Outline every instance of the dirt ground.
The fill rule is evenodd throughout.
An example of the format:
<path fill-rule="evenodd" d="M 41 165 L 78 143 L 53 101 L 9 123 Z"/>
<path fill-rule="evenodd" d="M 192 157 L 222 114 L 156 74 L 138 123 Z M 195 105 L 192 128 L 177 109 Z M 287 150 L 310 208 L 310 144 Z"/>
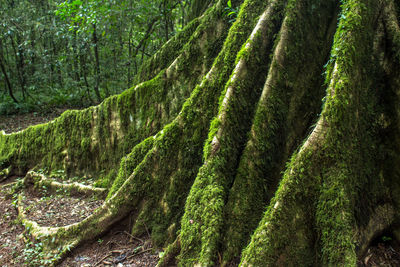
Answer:
<path fill-rule="evenodd" d="M 73 250 L 58 266 L 68 267 L 111 266 L 156 266 L 161 250 L 153 249 L 148 236 L 134 237 L 130 234 L 129 217 L 127 220 L 117 224 L 106 234 Z M 12 185 L 21 177 L 12 177 L 0 184 L 0 266 L 4 267 L 19 266 L 47 266 L 38 261 L 37 256 L 40 250 L 36 249 L 38 244 L 31 243 L 23 227 L 17 222 L 16 196 L 8 193 Z M 43 192 L 28 191 L 23 203 L 26 208 L 28 217 L 36 221 L 43 226 L 62 226 L 76 222 L 85 218 L 97 207 L 102 204 L 100 200 L 74 197 L 51 196 Z M 56 109 L 47 114 L 34 113 L 6 116 L 0 116 L 0 129 L 8 133 L 19 131 L 24 129 L 31 125 L 48 122 L 60 115 L 66 109 Z"/>
<path fill-rule="evenodd" d="M 7 133 L 16 132 L 24 129 L 31 125 L 42 124 L 40 123 L 45 123 L 52 120 L 62 114 L 68 108 L 55 108 L 48 112 L 44 113 L 40 113 L 36 112 L 23 114 L 5 115 L 0 115 L 0 131 L 3 130 Z"/>
<path fill-rule="evenodd" d="M 107 234 L 77 248 L 57 266 L 70 267 L 113 266 L 123 267 L 124 266 L 155 266 L 159 258 L 159 253 L 162 251 L 153 248 L 148 236 L 134 237 L 129 234 L 129 219 L 119 223 L 115 226 Z M 0 223 L 0 266 L 6 267 L 15 266 L 46 266 L 37 259 L 38 252 L 35 249 L 36 244 L 30 242 L 23 227 L 16 221 L 17 217 L 17 211 L 13 203 L 13 196 L 6 193 L 10 187 L 6 186 L 0 190 L 0 212 L 1 216 Z M 28 217 L 35 219 L 42 225 L 53 225 L 57 224 L 64 225 L 69 218 L 67 214 L 78 214 L 81 219 L 89 215 L 90 211 L 94 209 L 100 203 L 91 200 L 87 201 L 74 198 L 67 199 L 60 203 L 60 199 L 56 197 L 51 198 L 46 196 L 30 194 L 24 202 L 33 207 L 30 211 Z M 93 206 L 87 205 L 84 209 L 78 203 L 91 203 Z M 76 216 L 72 216 L 72 220 L 76 220 Z M 55 202 L 62 204 L 55 206 Z M 6 183 L 2 183 L 0 186 L 6 185 Z M 36 204 L 32 202 L 36 200 Z"/>
<path fill-rule="evenodd" d="M 119 223 L 104 235 L 73 250 L 58 266 L 67 267 L 121 266 L 156 266 L 161 250 L 153 248 L 148 234 L 141 237 L 134 237 L 128 232 L 131 227 L 129 217 L 124 221 Z M 38 251 L 37 244 L 31 243 L 23 228 L 17 221 L 17 211 L 15 205 L 15 197 L 7 193 L 18 177 L 12 177 L 0 184 L 0 266 L 6 267 L 17 266 L 46 266 L 37 260 Z M 24 201 L 25 206 L 29 207 L 27 216 L 37 221 L 42 225 L 66 225 L 85 218 L 97 207 L 101 205 L 101 201 L 93 199 L 64 198 L 50 197 L 44 192 L 38 194 L 32 192 Z M 371 267 L 380 266 L 395 267 L 400 266 L 400 245 L 389 236 L 381 236 L 371 245 L 366 254 L 358 263 L 358 267 Z M 0 116 L 0 129 L 8 133 L 19 131 L 31 125 L 48 122 L 61 114 L 66 109 L 56 109 L 47 114 L 31 113 L 22 115 Z"/>
<path fill-rule="evenodd" d="M 22 266 L 21 257 L 21 253 L 24 248 L 23 235 L 24 230 L 22 226 L 14 221 L 17 219 L 17 213 L 15 208 L 12 204 L 12 199 L 6 196 L 4 187 L 0 191 L 0 257 L 0 266 L 6 267 L 11 266 Z M 0 186 L 5 184 L 3 182 Z"/>

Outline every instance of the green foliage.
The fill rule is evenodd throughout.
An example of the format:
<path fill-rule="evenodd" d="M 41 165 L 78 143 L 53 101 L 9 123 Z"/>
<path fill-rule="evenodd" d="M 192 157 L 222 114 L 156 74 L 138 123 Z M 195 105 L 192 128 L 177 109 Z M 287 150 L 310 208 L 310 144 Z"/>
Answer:
<path fill-rule="evenodd" d="M 17 258 L 19 258 L 23 261 L 25 265 L 30 267 L 41 266 L 52 266 L 55 262 L 59 260 L 60 256 L 59 252 L 55 254 L 51 252 L 46 252 L 44 248 L 45 248 L 44 244 L 41 242 L 34 242 L 29 240 L 29 241 L 25 243 L 25 246 L 23 250 L 21 255 Z"/>
<path fill-rule="evenodd" d="M 17 103 L 12 100 L 9 96 L 4 94 L 0 95 L 0 115 L 22 114 L 32 112 L 46 112 L 50 110 L 55 107 L 62 107 L 67 106 L 72 108 L 74 107 L 79 108 L 90 105 L 92 103 L 86 99 L 86 92 L 81 91 L 74 88 L 55 88 L 43 88 L 39 93 L 39 90 L 31 90 L 30 93 L 35 94 L 31 96 L 33 97 L 28 97 L 24 100 Z M 19 99 L 22 99 L 22 95 L 18 92 L 14 95 Z"/>
<path fill-rule="evenodd" d="M 2 96 L 1 98 L 0 96 L 0 115 L 8 115 L 18 113 L 26 113 L 31 112 L 38 109 L 35 104 L 30 101 L 25 102 L 21 103 L 16 103 L 10 98 L 6 96 Z"/>
<path fill-rule="evenodd" d="M 59 106 L 88 106 L 100 101 L 108 96 L 119 93 L 133 85 L 134 78 L 143 63 L 150 57 L 168 40 L 183 29 L 188 22 L 186 15 L 190 4 L 190 1 L 162 0 L 134 0 L 112 1 L 76 0 L 70 1 L 54 0 L 46 0 L 42 2 L 0 0 L 0 64 L 4 65 L 4 72 L 0 70 L 0 87 L 5 89 L 0 98 L 1 103 L 0 114 L 27 112 Z M 5 82 L 7 77 L 11 85 Z"/>
<path fill-rule="evenodd" d="M 240 6 L 234 7 L 233 8 L 232 4 L 231 0 L 228 0 L 226 5 L 227 5 L 224 10 L 224 15 L 229 18 L 229 23 L 232 23 L 236 21 Z"/>
<path fill-rule="evenodd" d="M 385 235 L 381 237 L 382 242 L 387 243 L 393 240 L 393 238 L 389 236 L 385 236 Z"/>

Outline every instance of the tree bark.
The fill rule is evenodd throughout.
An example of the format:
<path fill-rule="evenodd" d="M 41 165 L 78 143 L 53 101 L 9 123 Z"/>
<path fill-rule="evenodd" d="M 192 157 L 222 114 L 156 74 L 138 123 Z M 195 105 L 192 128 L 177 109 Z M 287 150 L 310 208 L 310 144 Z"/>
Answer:
<path fill-rule="evenodd" d="M 128 89 L 132 82 L 132 66 L 134 61 L 136 61 L 136 57 L 135 60 L 132 56 L 133 45 L 132 44 L 132 27 L 130 27 L 128 37 L 128 53 L 127 70 L 127 88 L 128 86 Z"/>
<path fill-rule="evenodd" d="M 102 99 L 100 93 L 99 89 L 100 83 L 100 64 L 98 48 L 98 41 L 96 29 L 96 24 L 93 24 L 93 34 L 92 32 L 93 47 L 95 59 L 95 81 L 94 90 L 97 97 L 98 102 L 101 102 Z"/>
<path fill-rule="evenodd" d="M 200 16 L 207 8 L 213 1 L 214 0 L 193 0 L 191 4 L 190 3 L 190 8 L 188 16 L 188 20 L 190 21 Z"/>
<path fill-rule="evenodd" d="M 15 103 L 18 103 L 17 99 L 14 97 L 13 92 L 12 86 L 8 77 L 8 75 L 5 66 L 3 62 L 3 58 L 1 53 L 0 55 L 0 67 L 2 72 L 5 79 L 6 84 L 8 89 L 9 96 L 12 98 Z"/>
<path fill-rule="evenodd" d="M 80 52 L 80 61 L 79 59 L 80 64 L 81 76 L 83 77 L 86 90 L 87 97 L 89 102 L 93 104 L 94 102 L 90 94 L 90 88 L 87 77 L 88 72 L 87 68 L 86 53 L 87 53 L 89 49 L 88 49 L 85 44 L 83 47 L 83 51 Z"/>
<path fill-rule="evenodd" d="M 13 92 L 13 88 L 7 73 L 5 60 L 3 55 L 3 42 L 1 38 L 0 40 L 0 67 L 4 77 L 7 88 L 8 93 L 15 103 L 18 103 L 17 99 L 14 96 Z"/>
<path fill-rule="evenodd" d="M 25 98 L 26 91 L 25 84 L 24 63 L 23 52 L 21 47 L 20 49 L 19 45 L 17 50 L 17 48 L 14 40 L 10 34 L 10 42 L 13 49 L 15 59 L 15 63 L 18 80 L 21 88 L 21 92 L 23 96 L 24 100 Z"/>

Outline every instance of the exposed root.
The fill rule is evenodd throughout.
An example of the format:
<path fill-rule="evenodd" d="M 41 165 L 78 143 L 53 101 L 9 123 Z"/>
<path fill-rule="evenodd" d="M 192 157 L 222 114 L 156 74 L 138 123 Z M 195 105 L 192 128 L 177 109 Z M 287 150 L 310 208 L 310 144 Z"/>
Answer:
<path fill-rule="evenodd" d="M 34 238 L 39 239 L 46 237 L 52 234 L 56 233 L 59 228 L 60 227 L 47 227 L 41 226 L 36 222 L 32 220 L 29 219 L 26 213 L 27 208 L 23 203 L 23 199 L 24 197 L 22 193 L 18 197 L 18 215 L 21 222 L 29 231 L 29 232 Z"/>
<path fill-rule="evenodd" d="M 12 188 L 17 182 L 10 182 L 12 183 L 8 183 L 1 185 L 0 184 L 0 189 L 4 190 L 8 190 Z"/>
<path fill-rule="evenodd" d="M 41 242 L 44 246 L 45 252 L 49 255 L 54 258 L 54 265 L 60 260 L 71 250 L 83 242 L 83 241 L 92 239 L 104 232 L 110 225 L 116 222 L 114 213 L 109 212 L 110 205 L 103 204 L 103 208 L 99 208 L 91 215 L 82 221 L 65 226 L 57 227 L 47 227 L 39 225 L 37 222 L 30 219 L 27 213 L 27 208 L 24 204 L 23 194 L 20 194 L 18 200 L 18 206 L 19 218 L 21 222 L 29 232 L 34 239 Z M 102 226 L 98 228 L 98 224 L 92 221 L 96 221 Z M 124 214 L 120 217 L 123 218 Z"/>
<path fill-rule="evenodd" d="M 44 174 L 38 173 L 34 171 L 29 171 L 25 177 L 24 182 L 26 185 L 31 184 L 38 188 L 42 188 L 44 186 L 53 192 L 60 190 L 67 192 L 71 194 L 76 194 L 85 196 L 89 197 L 94 196 L 98 197 L 100 199 L 104 199 L 107 193 L 107 189 L 90 186 L 75 182 L 73 183 L 63 183 L 47 178 Z"/>
<path fill-rule="evenodd" d="M 17 203 L 18 211 L 18 219 L 25 227 L 32 238 L 43 246 L 43 254 L 48 258 L 52 259 L 52 266 L 56 265 L 69 251 L 79 245 L 82 238 L 78 235 L 72 233 L 66 237 L 63 233 L 65 233 L 70 229 L 82 223 L 82 221 L 75 223 L 71 223 L 71 220 L 81 220 L 83 213 L 78 210 L 73 209 L 80 208 L 87 213 L 88 207 L 93 206 L 81 203 L 79 206 L 75 200 L 74 203 L 66 204 L 69 202 L 63 199 L 70 198 L 69 194 L 75 194 L 80 196 L 93 197 L 105 197 L 105 191 L 95 188 L 75 183 L 73 184 L 64 184 L 53 181 L 41 174 L 30 171 L 23 180 L 25 186 L 24 190 L 31 195 L 35 191 L 39 192 L 43 190 L 48 193 L 47 189 L 51 189 L 52 193 L 57 193 L 57 196 L 51 196 L 43 195 L 42 199 L 30 200 L 25 197 L 24 193 L 20 192 Z M 75 214 L 73 219 L 63 218 L 55 218 L 52 214 L 51 221 L 55 224 L 64 223 L 61 221 L 66 221 L 68 225 L 59 227 L 55 226 L 43 226 L 42 223 L 50 220 L 47 215 L 52 212 L 56 212 L 59 204 L 64 205 L 74 205 L 63 207 L 68 210 L 66 217 Z M 42 205 L 50 205 L 56 209 L 52 211 L 49 206 L 47 208 Z M 29 218 L 33 216 L 32 215 L 38 219 L 33 220 Z M 37 210 L 37 206 L 43 206 Z M 57 200 L 57 198 L 63 198 L 62 200 Z M 94 207 L 99 204 L 94 203 Z"/>
<path fill-rule="evenodd" d="M 26 214 L 26 210 L 23 204 L 23 196 L 21 193 L 18 197 L 18 218 L 20 222 L 29 232 L 30 237 L 39 242 L 43 244 L 45 249 L 44 254 L 48 257 L 52 259 L 52 262 L 50 266 L 55 266 L 71 249 L 77 245 L 77 243 L 72 242 L 68 244 L 64 247 L 59 247 L 55 249 L 51 244 L 55 241 L 54 237 L 50 238 L 50 236 L 57 233 L 58 228 L 54 227 L 45 227 L 41 226 L 36 222 L 29 219 Z"/>

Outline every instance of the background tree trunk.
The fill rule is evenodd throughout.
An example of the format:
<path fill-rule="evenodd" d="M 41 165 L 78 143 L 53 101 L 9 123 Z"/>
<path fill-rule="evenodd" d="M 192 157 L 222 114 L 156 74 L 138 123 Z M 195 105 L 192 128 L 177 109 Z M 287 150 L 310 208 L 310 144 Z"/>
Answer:
<path fill-rule="evenodd" d="M 5 66 L 4 62 L 3 64 L 3 58 L 1 53 L 0 56 L 0 67 L 2 72 L 5 79 L 6 85 L 8 89 L 9 90 L 7 90 L 10 96 L 16 104 L 17 103 L 18 103 L 17 99 L 14 97 L 13 93 L 13 89 L 9 79 L 8 76 Z"/>
<path fill-rule="evenodd" d="M 100 63 L 98 47 L 98 40 L 96 28 L 96 24 L 93 24 L 93 31 L 92 35 L 93 39 L 93 48 L 95 59 L 95 68 L 94 66 L 95 73 L 95 81 L 94 90 L 97 97 L 98 102 L 101 102 L 102 99 L 100 93 L 99 89 L 100 83 Z"/>
<path fill-rule="evenodd" d="M 204 12 L 213 0 L 193 0 L 193 1 L 190 6 L 190 9 L 188 15 L 188 21 L 190 21 L 199 16 Z"/>

